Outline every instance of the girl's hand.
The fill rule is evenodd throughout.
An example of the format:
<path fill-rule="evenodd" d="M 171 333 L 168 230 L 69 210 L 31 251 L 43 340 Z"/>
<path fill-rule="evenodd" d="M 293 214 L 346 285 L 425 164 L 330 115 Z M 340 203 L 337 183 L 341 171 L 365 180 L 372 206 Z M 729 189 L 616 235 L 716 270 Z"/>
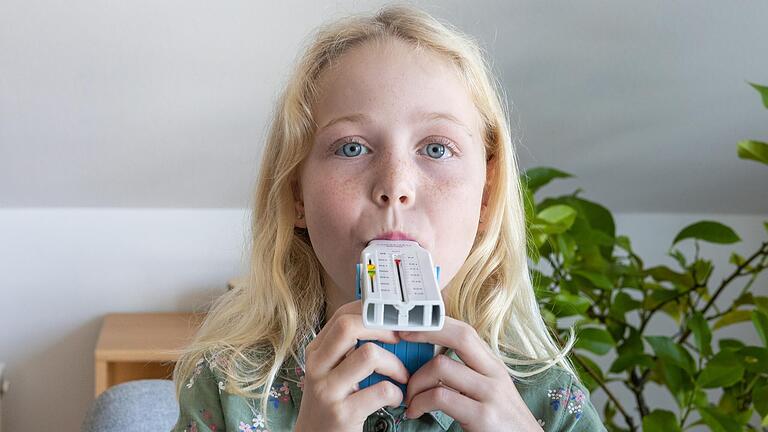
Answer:
<path fill-rule="evenodd" d="M 441 410 L 459 422 L 462 429 L 467 432 L 504 431 L 538 431 L 542 430 L 519 394 L 503 362 L 478 335 L 475 329 L 467 323 L 446 316 L 443 328 L 439 331 L 399 332 L 400 337 L 404 340 L 415 342 L 426 342 L 452 348 L 465 365 L 444 355 L 437 355 L 414 373 L 408 382 L 406 396 L 407 418 L 417 418 L 429 411 Z"/>
<path fill-rule="evenodd" d="M 407 383 L 409 376 L 408 370 L 396 355 L 373 343 L 365 343 L 359 349 L 355 349 L 358 339 L 377 340 L 394 345 L 401 340 L 394 331 L 366 329 L 363 325 L 361 299 L 341 306 L 327 322 L 315 339 L 306 347 L 304 389 L 295 431 L 360 431 L 369 415 L 384 406 L 398 407 L 403 399 L 402 391 L 394 383 L 384 380 L 359 392 L 359 382 L 375 372 L 388 376 L 402 383 Z"/>

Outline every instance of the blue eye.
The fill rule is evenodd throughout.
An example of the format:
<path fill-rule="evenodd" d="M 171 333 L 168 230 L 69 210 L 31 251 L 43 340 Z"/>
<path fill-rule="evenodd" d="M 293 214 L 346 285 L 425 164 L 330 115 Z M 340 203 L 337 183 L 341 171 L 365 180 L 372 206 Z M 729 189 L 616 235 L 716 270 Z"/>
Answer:
<path fill-rule="evenodd" d="M 438 159 L 442 157 L 445 153 L 445 145 L 438 143 L 431 143 L 426 146 L 428 156 Z"/>
<path fill-rule="evenodd" d="M 422 147 L 419 153 L 425 152 L 427 156 L 435 160 L 442 160 L 451 158 L 461 153 L 456 146 L 446 139 L 439 137 L 434 137 L 432 141 Z M 369 148 L 355 140 L 358 138 L 348 138 L 334 153 L 335 155 L 342 156 L 349 158 L 354 158 L 364 154 L 371 153 Z"/>
<path fill-rule="evenodd" d="M 337 155 L 343 155 L 349 157 L 355 157 L 363 153 L 364 146 L 356 142 L 352 141 L 344 144 L 334 153 Z"/>
<path fill-rule="evenodd" d="M 453 143 L 442 137 L 434 137 L 432 141 L 427 144 L 424 148 L 426 149 L 426 153 L 431 159 L 438 160 L 448 159 L 454 157 L 457 153 L 460 154 L 457 148 Z"/>

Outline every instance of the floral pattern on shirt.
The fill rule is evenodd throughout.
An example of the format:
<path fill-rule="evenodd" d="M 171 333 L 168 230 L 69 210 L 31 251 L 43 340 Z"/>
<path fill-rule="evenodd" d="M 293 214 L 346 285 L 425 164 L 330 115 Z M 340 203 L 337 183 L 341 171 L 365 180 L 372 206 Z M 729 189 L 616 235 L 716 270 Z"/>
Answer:
<path fill-rule="evenodd" d="M 195 369 L 192 374 L 187 384 L 186 383 L 186 388 L 191 388 L 194 384 L 196 378 L 198 377 L 205 367 L 205 359 L 200 359 L 196 364 Z"/>
<path fill-rule="evenodd" d="M 274 385 L 272 387 L 269 394 L 269 400 L 273 405 L 274 408 L 277 409 L 280 402 L 287 402 L 290 398 L 290 389 L 284 381 L 281 386 L 278 387 Z"/>
<path fill-rule="evenodd" d="M 297 384 L 298 388 L 302 390 L 303 392 L 304 386 L 304 382 L 305 374 L 303 368 L 300 366 L 296 366 L 294 370 L 294 372 L 299 379 L 299 381 Z"/>
<path fill-rule="evenodd" d="M 213 414 L 209 410 L 205 409 L 199 409 L 200 417 L 206 422 L 206 426 L 213 432 L 217 431 L 218 427 L 212 420 Z M 184 430 L 186 432 L 198 432 L 198 427 L 196 422 L 192 421 L 187 426 Z"/>
<path fill-rule="evenodd" d="M 558 411 L 561 407 L 567 410 L 567 414 L 573 414 L 577 420 L 581 415 L 586 398 L 584 392 L 580 389 L 572 386 L 568 389 L 563 387 L 548 390 L 547 396 L 550 400 L 550 405 L 554 411 Z"/>
<path fill-rule="evenodd" d="M 180 413 L 174 432 L 221 432 L 228 430 L 243 432 L 276 432 L 290 429 L 297 416 L 305 383 L 305 371 L 293 361 L 289 361 L 275 380 L 268 394 L 267 406 L 270 421 L 268 426 L 255 399 L 236 397 L 227 391 L 231 384 L 226 377 L 226 362 L 215 356 L 208 356 L 198 362 L 189 381 L 182 386 Z M 589 393 L 577 380 L 562 369 L 552 368 L 532 379 L 520 380 L 511 375 L 514 383 L 542 429 L 551 432 L 567 431 L 571 432 L 606 431 L 589 399 Z M 407 431 L 454 432 L 462 430 L 457 422 L 445 413 L 441 412 L 416 419 L 406 419 L 404 409 L 382 408 L 373 420 L 384 417 L 391 418 L 395 430 Z"/>
<path fill-rule="evenodd" d="M 257 414 L 255 418 L 252 419 L 252 425 L 241 421 L 238 427 L 239 431 L 244 432 L 270 432 L 265 427 L 263 416 L 261 414 Z"/>

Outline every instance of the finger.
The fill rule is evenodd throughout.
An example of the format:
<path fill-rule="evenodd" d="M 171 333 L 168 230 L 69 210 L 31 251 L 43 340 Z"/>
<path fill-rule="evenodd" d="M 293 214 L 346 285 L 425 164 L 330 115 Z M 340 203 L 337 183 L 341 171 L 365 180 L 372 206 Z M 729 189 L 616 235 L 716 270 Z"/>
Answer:
<path fill-rule="evenodd" d="M 414 396 L 437 386 L 440 380 L 446 386 L 477 401 L 482 401 L 486 398 L 491 379 L 454 360 L 447 356 L 441 354 L 434 357 L 412 375 L 408 381 L 405 402 L 408 406 Z"/>
<path fill-rule="evenodd" d="M 442 411 L 452 417 L 463 426 L 471 424 L 478 419 L 472 417 L 481 412 L 482 404 L 479 402 L 445 387 L 436 387 L 416 395 L 406 409 L 406 416 L 409 418 L 418 418 L 427 412 L 438 410 Z"/>
<path fill-rule="evenodd" d="M 412 342 L 427 342 L 452 348 L 463 362 L 476 371 L 488 377 L 500 377 L 508 373 L 500 360 L 479 336 L 474 328 L 465 322 L 446 316 L 442 330 L 436 331 L 398 332 L 399 336 L 404 340 Z"/>
<path fill-rule="evenodd" d="M 400 388 L 390 381 L 384 380 L 374 385 L 354 393 L 347 397 L 346 401 L 355 409 L 354 418 L 364 418 L 384 406 L 397 407 L 402 403 L 403 394 Z"/>
<path fill-rule="evenodd" d="M 328 332 L 328 330 L 338 317 L 342 315 L 351 313 L 362 314 L 362 300 L 358 300 L 344 304 L 336 310 L 331 318 L 327 320 L 315 338 L 307 348 L 307 352 L 313 350 L 322 345 L 324 337 Z"/>
<path fill-rule="evenodd" d="M 395 344 L 401 341 L 394 331 L 388 330 L 369 329 L 364 327 L 361 316 L 357 314 L 343 314 L 336 319 L 329 330 L 327 338 L 311 353 L 314 372 L 325 374 L 337 366 L 344 358 L 345 353 L 354 348 L 360 339 L 381 341 L 385 343 Z"/>
<path fill-rule="evenodd" d="M 375 372 L 392 378 L 404 384 L 408 382 L 410 375 L 406 367 L 396 355 L 374 343 L 369 343 L 364 344 L 355 350 L 335 368 L 328 374 L 328 383 L 339 383 L 338 389 L 345 393 L 339 396 L 346 397 L 355 385 Z"/>

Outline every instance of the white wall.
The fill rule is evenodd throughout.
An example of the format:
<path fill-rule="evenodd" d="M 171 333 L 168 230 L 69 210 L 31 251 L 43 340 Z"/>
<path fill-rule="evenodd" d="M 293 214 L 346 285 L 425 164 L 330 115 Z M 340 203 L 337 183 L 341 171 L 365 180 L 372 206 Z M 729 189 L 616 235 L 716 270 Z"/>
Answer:
<path fill-rule="evenodd" d="M 7 362 L 10 390 L 3 402 L 3 431 L 44 431 L 54 427 L 67 431 L 78 430 L 86 409 L 92 401 L 94 389 L 94 367 L 93 352 L 102 316 L 110 312 L 195 310 L 226 290 L 226 280 L 241 274 L 249 213 L 239 209 L 207 210 L 111 209 L 8 209 L 0 211 L 0 358 Z"/>
<path fill-rule="evenodd" d="M 249 211 L 237 209 L 212 210 L 116 209 L 5 209 L 0 212 L 0 359 L 7 362 L 11 389 L 4 402 L 3 431 L 44 431 L 53 425 L 62 430 L 78 430 L 81 420 L 94 396 L 93 351 L 101 318 L 106 313 L 118 311 L 184 311 L 199 308 L 224 291 L 227 279 L 242 274 L 245 264 Z M 734 247 L 702 245 L 702 253 L 713 258 L 716 264 L 726 262 L 731 249 L 746 255 L 767 238 L 759 216 L 710 216 L 670 214 L 617 214 L 617 232 L 630 236 L 637 251 L 647 264 L 672 263 L 664 255 L 673 237 L 684 225 L 704 218 L 717 220 L 731 225 L 745 240 Z M 671 402 L 663 392 L 654 392 L 649 399 L 652 407 Z M 758 342 L 749 326 L 731 328 L 743 338 Z M 754 286 L 766 296 L 765 277 Z M 604 399 L 603 393 L 596 393 L 594 401 L 600 405 Z M 656 329 L 661 333 L 664 323 L 662 319 Z M 721 279 L 716 271 L 713 281 Z"/>
<path fill-rule="evenodd" d="M 374 11 L 384 0 L 294 0 L 278 1 L 134 0 L 129 2 L 25 0 L 1 0 L 0 5 L 0 207 L 115 207 L 244 208 L 273 103 L 304 43 L 319 23 L 351 12 Z M 757 93 L 745 81 L 766 84 L 768 28 L 768 2 L 758 0 L 723 3 L 717 0 L 651 1 L 417 0 L 416 4 L 476 37 L 489 53 L 507 95 L 522 166 L 550 165 L 578 176 L 579 185 L 616 211 L 768 213 L 768 194 L 762 186 L 768 179 L 763 166 L 736 158 L 736 141 L 765 138 L 766 112 Z"/>

